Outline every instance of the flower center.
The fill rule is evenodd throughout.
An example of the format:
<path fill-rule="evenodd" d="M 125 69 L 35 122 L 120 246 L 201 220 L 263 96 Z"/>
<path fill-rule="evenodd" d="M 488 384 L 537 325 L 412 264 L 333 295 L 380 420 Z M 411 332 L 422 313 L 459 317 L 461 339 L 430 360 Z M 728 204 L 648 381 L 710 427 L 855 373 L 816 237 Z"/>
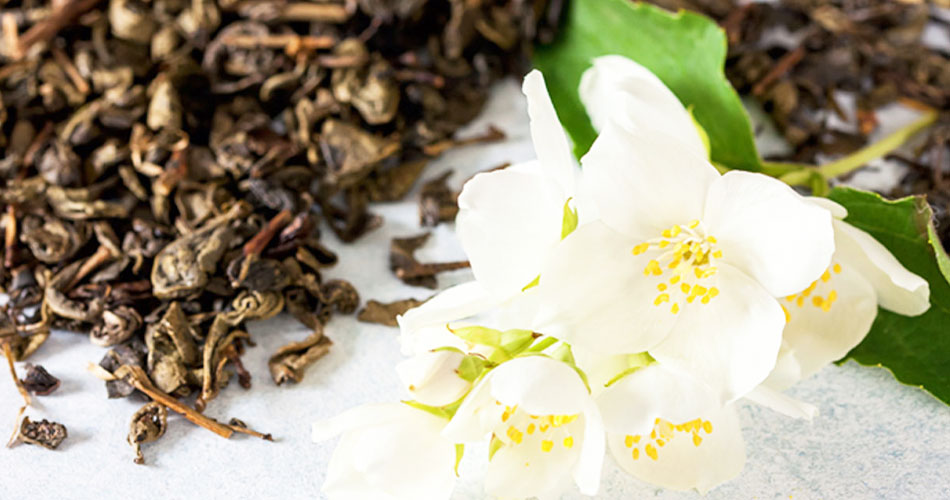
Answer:
<path fill-rule="evenodd" d="M 559 447 L 570 449 L 575 445 L 570 425 L 578 419 L 579 415 L 548 415 L 542 416 L 532 415 L 518 409 L 517 405 L 513 407 L 506 406 L 501 416 L 501 422 L 494 435 L 508 445 L 529 445 L 539 447 L 542 452 L 549 453 Z"/>
<path fill-rule="evenodd" d="M 821 276 L 800 293 L 787 296 L 785 299 L 799 308 L 803 308 L 809 305 L 819 309 L 824 312 L 829 312 L 833 304 L 838 298 L 838 294 L 836 290 L 832 288 L 830 283 L 834 275 L 842 273 L 842 266 L 838 263 L 833 263 Z M 786 316 L 786 322 L 791 321 L 791 314 L 784 304 L 782 306 Z M 821 294 L 827 290 L 824 296 Z"/>
<path fill-rule="evenodd" d="M 692 443 L 697 447 L 701 445 L 703 441 L 702 432 L 708 435 L 713 432 L 712 423 L 698 418 L 676 426 L 667 420 L 656 418 L 654 427 L 649 436 L 637 435 L 626 435 L 624 441 L 625 446 L 632 451 L 632 458 L 638 461 L 642 449 L 644 454 L 654 461 L 659 458 L 659 449 L 676 439 L 691 435 Z"/>
<path fill-rule="evenodd" d="M 663 231 L 661 237 L 648 240 L 635 246 L 631 252 L 635 255 L 640 255 L 650 252 L 657 253 L 644 268 L 644 275 L 658 278 L 656 287 L 659 292 L 654 299 L 654 306 L 670 303 L 670 313 L 677 314 L 680 310 L 682 301 L 692 303 L 698 299 L 701 304 L 707 304 L 720 293 L 715 286 L 706 286 L 700 284 L 717 273 L 716 261 L 722 257 L 722 251 L 716 248 L 717 239 L 707 234 L 700 221 L 695 220 L 685 225 L 675 225 Z"/>

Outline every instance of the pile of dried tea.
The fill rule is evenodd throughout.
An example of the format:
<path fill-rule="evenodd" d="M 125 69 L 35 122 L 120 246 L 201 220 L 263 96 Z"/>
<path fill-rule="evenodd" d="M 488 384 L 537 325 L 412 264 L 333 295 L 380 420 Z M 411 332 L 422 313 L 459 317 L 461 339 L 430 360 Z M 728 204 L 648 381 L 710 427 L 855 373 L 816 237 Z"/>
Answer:
<path fill-rule="evenodd" d="M 467 140 L 454 140 L 454 132 L 480 113 L 492 81 L 523 70 L 531 43 L 552 38 L 562 2 L 515 0 L 351 0 L 347 1 L 223 0 L 67 0 L 51 3 L 15 0 L 0 8 L 0 149 L 0 195 L 4 240 L 0 284 L 11 300 L 0 317 L 0 339 L 18 361 L 30 356 L 56 328 L 88 333 L 91 342 L 110 349 L 99 365 L 111 398 L 145 392 L 154 400 L 134 417 L 129 439 L 135 448 L 162 435 L 167 407 L 223 435 L 249 431 L 242 425 L 217 423 L 199 414 L 236 372 L 240 385 L 250 387 L 251 375 L 240 360 L 250 337 L 244 324 L 288 311 L 314 333 L 277 351 L 269 362 L 275 382 L 300 381 L 306 366 L 327 352 L 330 342 L 322 328 L 333 314 L 354 312 L 360 300 L 349 282 L 321 279 L 321 271 L 338 258 L 321 243 L 319 227 L 324 224 L 344 241 L 352 241 L 382 222 L 368 211 L 369 203 L 405 197 L 431 157 L 460 144 L 503 137 L 497 129 Z M 411 257 L 413 241 L 408 241 L 400 265 L 407 281 L 435 279 Z M 197 412 L 176 400 L 193 395 Z M 431 217 L 447 217 L 452 208 L 437 208 Z"/>
<path fill-rule="evenodd" d="M 782 0 L 764 3 L 729 0 L 649 0 L 668 9 L 682 8 L 701 12 L 717 20 L 728 34 L 729 48 L 725 74 L 740 93 L 754 96 L 769 113 L 794 151 L 786 160 L 814 163 L 818 155 L 839 155 L 851 153 L 866 145 L 870 134 L 880 126 L 876 112 L 883 106 L 897 102 L 920 109 L 934 109 L 940 113 L 937 124 L 929 129 L 928 137 L 913 157 L 891 156 L 913 168 L 892 196 L 926 193 L 937 214 L 943 241 L 950 244 L 950 106 L 950 52 L 923 44 L 924 31 L 929 24 L 950 30 L 950 14 L 936 10 L 950 7 L 946 0 Z M 854 95 L 855 121 L 846 115 L 839 91 Z M 854 129 L 837 126 L 836 122 L 857 123 Z"/>

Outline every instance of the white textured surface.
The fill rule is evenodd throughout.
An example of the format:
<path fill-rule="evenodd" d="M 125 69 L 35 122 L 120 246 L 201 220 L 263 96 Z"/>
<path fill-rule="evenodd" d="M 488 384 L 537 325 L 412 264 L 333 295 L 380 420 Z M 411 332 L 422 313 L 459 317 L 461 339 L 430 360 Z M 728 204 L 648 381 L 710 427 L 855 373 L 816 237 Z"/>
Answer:
<path fill-rule="evenodd" d="M 30 417 L 54 419 L 69 426 L 69 437 L 57 452 L 24 445 L 0 451 L 0 499 L 59 498 L 131 499 L 162 498 L 177 499 L 316 498 L 334 442 L 315 444 L 309 440 L 310 423 L 362 403 L 397 400 L 400 396 L 392 368 L 399 358 L 395 329 L 359 323 L 348 317 L 335 317 L 326 330 L 336 343 L 330 354 L 308 371 L 302 384 L 278 388 L 269 380 L 266 357 L 285 342 L 304 338 L 307 330 L 292 319 L 284 316 L 249 326 L 256 345 L 243 358 L 255 381 L 249 395 L 234 383 L 209 405 L 207 414 L 222 420 L 239 417 L 256 429 L 275 434 L 273 444 L 240 435 L 227 441 L 176 416 L 170 417 L 168 434 L 158 442 L 143 446 L 148 466 L 133 465 L 131 448 L 125 443 L 128 420 L 139 404 L 126 400 L 106 400 L 103 384 L 84 371 L 87 363 L 98 362 L 106 350 L 93 346 L 81 335 L 57 331 L 31 361 L 42 364 L 64 381 L 52 396 L 36 398 L 37 406 L 28 410 Z M 792 390 L 792 395 L 818 406 L 822 413 L 811 423 L 789 419 L 763 408 L 744 406 L 740 412 L 749 460 L 741 477 L 707 494 L 708 499 L 755 499 L 950 498 L 950 409 L 922 391 L 899 384 L 883 369 L 862 367 L 850 362 L 841 367 L 829 367 Z M 411 296 L 427 298 L 429 290 L 402 286 L 386 269 L 389 238 L 420 233 L 415 200 L 375 208 L 386 220 L 385 226 L 353 246 L 331 245 L 340 252 L 341 263 L 327 275 L 352 280 L 364 299 L 394 300 Z M 531 157 L 523 103 L 517 85 L 510 81 L 498 89 L 484 117 L 468 129 L 469 134 L 479 133 L 491 122 L 509 132 L 508 143 L 469 148 L 448 153 L 424 177 L 429 179 L 450 168 L 457 170 L 452 180 L 457 187 L 473 172 Z M 662 491 L 629 478 L 607 461 L 601 498 L 700 498 L 697 494 Z M 420 255 L 425 261 L 463 258 L 449 226 L 441 225 Z M 456 499 L 482 498 L 479 461 L 485 455 L 471 450 L 464 462 Z M 0 432 L 9 432 L 20 400 L 10 381 L 0 376 Z M 442 277 L 443 286 L 469 278 L 463 271 Z"/>

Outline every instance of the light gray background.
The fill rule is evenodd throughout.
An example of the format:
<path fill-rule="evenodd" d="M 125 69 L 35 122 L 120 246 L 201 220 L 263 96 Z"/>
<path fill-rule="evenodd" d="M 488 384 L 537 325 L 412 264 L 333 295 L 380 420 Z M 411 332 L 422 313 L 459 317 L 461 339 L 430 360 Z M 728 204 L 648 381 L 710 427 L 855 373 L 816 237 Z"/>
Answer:
<path fill-rule="evenodd" d="M 359 323 L 352 317 L 335 317 L 326 330 L 336 344 L 328 355 L 309 370 L 303 383 L 277 388 L 267 376 L 266 358 L 281 345 L 306 337 L 306 329 L 287 316 L 248 326 L 256 344 L 243 359 L 255 378 L 248 394 L 235 383 L 210 404 L 206 414 L 224 421 L 233 416 L 277 438 L 273 443 L 239 435 L 227 441 L 176 416 L 170 416 L 168 434 L 156 443 L 143 446 L 148 466 L 132 464 L 132 450 L 125 442 L 129 418 L 139 405 L 126 400 L 106 400 L 103 383 L 86 372 L 86 364 L 99 361 L 106 350 L 90 344 L 83 335 L 57 331 L 30 361 L 42 364 L 64 381 L 52 396 L 38 398 L 27 414 L 35 419 L 48 418 L 67 424 L 70 436 L 57 452 L 26 445 L 0 450 L 0 499 L 58 498 L 133 499 L 173 499 L 316 498 L 335 442 L 311 443 L 310 424 L 362 403 L 397 400 L 401 396 L 392 367 L 400 360 L 395 329 Z M 708 499 L 754 499 L 950 498 L 950 409 L 923 391 L 897 383 L 886 370 L 848 363 L 841 367 L 831 366 L 795 388 L 790 394 L 816 405 L 822 413 L 810 423 L 793 420 L 763 408 L 742 405 L 740 413 L 749 460 L 741 477 L 708 493 Z M 386 224 L 354 245 L 344 246 L 329 235 L 328 244 L 340 253 L 340 264 L 326 275 L 352 280 L 364 299 L 395 300 L 412 296 L 425 299 L 431 291 L 403 286 L 386 269 L 389 238 L 420 233 L 414 195 L 408 201 L 374 207 Z M 476 135 L 493 123 L 510 134 L 507 142 L 449 151 L 424 173 L 427 180 L 451 168 L 456 172 L 451 181 L 457 187 L 474 172 L 533 157 L 523 101 L 517 84 L 511 80 L 498 86 L 484 115 L 460 135 Z M 663 491 L 631 479 L 608 459 L 603 476 L 602 498 L 699 498 L 698 494 Z M 441 225 L 420 255 L 423 260 L 451 260 L 464 258 L 449 225 Z M 486 456 L 470 452 L 463 464 L 456 499 L 482 498 L 480 463 Z M 6 376 L 0 376 L 0 431 L 4 436 L 11 430 L 20 398 Z M 852 182 L 873 187 L 900 177 L 894 166 L 883 166 L 858 175 Z M 889 130 L 905 123 L 913 115 L 896 111 L 885 122 Z M 442 287 L 470 279 L 466 270 L 442 276 Z"/>

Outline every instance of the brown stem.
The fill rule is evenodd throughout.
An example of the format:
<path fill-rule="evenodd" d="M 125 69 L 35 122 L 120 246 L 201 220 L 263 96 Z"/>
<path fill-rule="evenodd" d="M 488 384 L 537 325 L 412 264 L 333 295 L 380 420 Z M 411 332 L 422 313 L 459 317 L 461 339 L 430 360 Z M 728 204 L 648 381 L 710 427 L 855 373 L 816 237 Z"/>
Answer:
<path fill-rule="evenodd" d="M 272 218 L 263 229 L 246 243 L 243 248 L 243 255 L 246 257 L 252 255 L 260 255 L 263 250 L 278 232 L 290 223 L 293 218 L 291 211 L 285 209 Z"/>
<path fill-rule="evenodd" d="M 440 141 L 424 146 L 423 153 L 429 156 L 436 156 L 450 149 L 457 147 L 488 142 L 492 142 L 502 140 L 506 137 L 504 132 L 493 126 L 489 126 L 489 130 L 482 135 L 464 139 L 448 139 Z"/>
<path fill-rule="evenodd" d="M 66 285 L 62 291 L 65 292 L 72 289 L 78 283 L 91 272 L 104 263 L 115 257 L 112 251 L 105 245 L 100 245 L 94 253 L 84 261 L 71 280 Z"/>
<path fill-rule="evenodd" d="M 181 403 L 181 402 L 155 387 L 149 379 L 142 368 L 131 365 L 123 365 L 116 370 L 114 374 L 115 378 L 123 378 L 134 387 L 147 395 L 155 401 L 180 414 L 193 423 L 225 438 L 230 438 L 234 431 L 230 426 L 222 424 Z"/>
<path fill-rule="evenodd" d="M 20 37 L 18 47 L 16 48 L 17 58 L 21 58 L 34 43 L 49 41 L 63 28 L 69 24 L 81 14 L 89 10 L 101 0 L 68 0 L 54 8 L 53 13 L 44 20 L 35 24 Z"/>
<path fill-rule="evenodd" d="M 85 95 L 89 94 L 91 89 L 69 57 L 62 50 L 55 46 L 51 51 L 58 65 L 62 67 L 76 88 L 81 93 Z"/>
<path fill-rule="evenodd" d="M 424 276 L 431 276 L 443 272 L 467 268 L 471 266 L 470 261 L 454 261 L 456 262 L 434 263 L 420 263 L 416 266 L 410 269 L 398 269 L 395 273 L 398 279 L 409 279 Z"/>
<path fill-rule="evenodd" d="M 299 2 L 295 3 L 289 3 L 284 6 L 278 15 L 278 19 L 284 21 L 302 21 L 332 23 L 341 23 L 345 21 L 349 18 L 349 14 L 343 5 L 335 4 L 320 4 L 305 2 Z"/>
<path fill-rule="evenodd" d="M 31 406 L 31 398 L 27 390 L 17 375 L 14 363 L 14 357 L 9 341 L 2 342 L 4 355 L 7 360 L 9 371 L 17 388 L 24 400 L 26 406 Z"/>
<path fill-rule="evenodd" d="M 13 268 L 16 247 L 17 231 L 16 210 L 14 205 L 11 204 L 7 206 L 6 219 L 4 249 L 4 267 L 9 268 Z"/>
<path fill-rule="evenodd" d="M 227 46 L 246 49 L 263 48 L 281 48 L 288 49 L 292 47 L 298 50 L 306 50 L 325 49 L 333 47 L 337 42 L 336 38 L 329 36 L 303 36 L 288 34 L 280 34 L 276 35 L 259 36 L 247 35 L 236 35 L 226 36 L 220 39 L 221 43 Z"/>
<path fill-rule="evenodd" d="M 793 50 L 783 55 L 770 70 L 752 89 L 752 94 L 756 96 L 760 96 L 778 79 L 794 67 L 805 55 L 804 45 L 800 45 Z"/>

